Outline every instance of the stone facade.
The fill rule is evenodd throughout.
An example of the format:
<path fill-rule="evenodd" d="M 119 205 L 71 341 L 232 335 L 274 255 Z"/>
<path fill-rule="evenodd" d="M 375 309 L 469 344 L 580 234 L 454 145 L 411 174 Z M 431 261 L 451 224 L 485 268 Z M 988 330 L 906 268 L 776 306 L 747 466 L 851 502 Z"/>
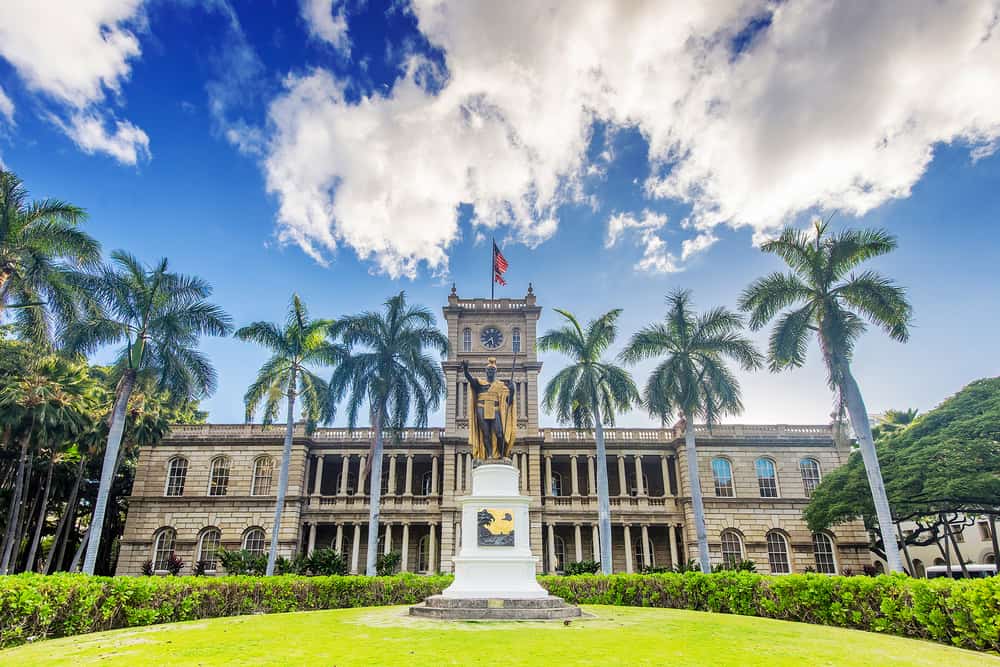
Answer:
<path fill-rule="evenodd" d="M 524 299 L 460 299 L 453 289 L 444 312 L 451 348 L 443 367 L 448 386 L 444 428 L 412 429 L 385 443 L 380 550 L 402 552 L 402 569 L 420 572 L 451 571 L 462 519 L 457 499 L 470 491 L 472 461 L 467 442 L 468 404 L 460 363 L 467 360 L 474 375 L 482 375 L 487 357 L 496 356 L 500 377 L 515 381 L 520 433 L 513 461 L 521 473 L 522 492 L 531 496 L 530 537 L 540 572 L 559 571 L 566 562 L 597 559 L 596 457 L 592 431 L 538 427 L 536 325 L 540 312 L 531 289 Z M 270 541 L 284 426 L 241 425 L 177 426 L 160 445 L 141 449 L 118 565 L 118 574 L 139 574 L 145 561 L 153 558 L 157 534 L 167 529 L 175 532 L 174 552 L 189 565 L 200 559 L 205 531 L 218 531 L 224 549 L 241 549 L 249 530 L 261 529 Z M 813 460 L 821 475 L 846 462 L 849 441 L 831 426 L 733 425 L 697 428 L 699 467 L 712 560 L 722 562 L 722 533 L 729 535 L 730 556 L 736 543 L 742 557 L 754 560 L 760 572 L 768 572 L 775 557 L 780 571 L 782 542 L 791 572 L 817 567 L 813 537 L 800 514 L 808 499 L 800 461 Z M 667 566 L 696 557 L 683 434 L 671 428 L 651 429 L 606 429 L 614 570 L 628 573 L 649 566 Z M 278 550 L 284 556 L 330 546 L 347 555 L 353 573 L 364 569 L 370 483 L 363 475 L 372 434 L 370 430 L 320 429 L 308 436 L 300 426 L 295 432 L 288 491 Z M 836 570 L 858 570 L 871 561 L 862 524 L 853 521 L 828 534 Z M 768 458 L 775 468 L 776 497 L 761 497 L 756 462 Z M 732 474 L 732 497 L 718 497 L 713 472 L 714 459 L 726 459 Z M 213 460 L 224 456 L 230 472 L 224 495 L 210 496 Z M 187 463 L 182 495 L 168 496 L 168 475 L 173 461 L 182 459 Z M 253 486 L 255 464 L 264 457 L 274 464 L 269 489 L 263 479 Z M 496 348 L 484 348 L 481 333 L 486 327 L 500 329 L 503 341 Z"/>

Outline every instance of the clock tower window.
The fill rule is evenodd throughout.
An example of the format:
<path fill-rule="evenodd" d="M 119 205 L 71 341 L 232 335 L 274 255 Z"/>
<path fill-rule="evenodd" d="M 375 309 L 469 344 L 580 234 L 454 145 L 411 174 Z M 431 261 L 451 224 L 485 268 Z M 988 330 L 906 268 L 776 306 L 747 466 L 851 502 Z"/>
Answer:
<path fill-rule="evenodd" d="M 472 332 L 470 328 L 465 328 L 463 331 L 463 352 L 471 352 L 472 348 Z"/>

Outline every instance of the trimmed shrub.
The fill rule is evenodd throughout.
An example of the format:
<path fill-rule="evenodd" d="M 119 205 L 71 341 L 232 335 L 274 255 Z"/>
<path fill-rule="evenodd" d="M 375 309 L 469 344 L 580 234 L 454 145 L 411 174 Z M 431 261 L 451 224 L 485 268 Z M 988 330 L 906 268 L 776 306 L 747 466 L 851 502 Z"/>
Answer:
<path fill-rule="evenodd" d="M 585 560 L 565 564 L 564 575 L 569 576 L 585 574 L 596 574 L 600 569 L 600 563 L 592 560 Z"/>
<path fill-rule="evenodd" d="M 381 577 L 394 575 L 401 561 L 401 553 L 393 551 L 389 553 L 378 556 L 376 566 L 377 576 Z"/>

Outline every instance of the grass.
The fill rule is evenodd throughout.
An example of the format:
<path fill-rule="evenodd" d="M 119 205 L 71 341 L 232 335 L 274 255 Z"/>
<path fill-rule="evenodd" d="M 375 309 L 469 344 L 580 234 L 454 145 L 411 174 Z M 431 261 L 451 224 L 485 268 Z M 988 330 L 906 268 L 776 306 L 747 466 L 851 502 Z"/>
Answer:
<path fill-rule="evenodd" d="M 0 665 L 127 665 L 150 664 L 191 665 L 390 665 L 597 665 L 728 665 L 776 667 L 780 665 L 849 665 L 889 667 L 899 665 L 1000 666 L 1000 658 L 926 642 L 851 630 L 732 615 L 665 609 L 585 606 L 591 617 L 568 623 L 443 622 L 411 619 L 403 606 L 234 617 L 119 630 L 45 641 L 0 652 Z"/>

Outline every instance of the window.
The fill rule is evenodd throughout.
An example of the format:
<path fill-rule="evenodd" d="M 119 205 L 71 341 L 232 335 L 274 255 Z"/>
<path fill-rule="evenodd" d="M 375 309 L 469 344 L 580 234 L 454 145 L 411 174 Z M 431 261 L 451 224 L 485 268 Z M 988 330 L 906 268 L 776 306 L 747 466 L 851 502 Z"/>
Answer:
<path fill-rule="evenodd" d="M 819 463 L 814 459 L 810 458 L 800 459 L 800 470 L 803 482 L 804 491 L 806 496 L 810 497 L 815 488 L 817 487 L 821 479 Z"/>
<path fill-rule="evenodd" d="M 421 537 L 418 543 L 417 558 L 417 572 L 427 572 L 429 569 L 430 557 L 430 553 L 429 549 L 430 545 L 429 536 L 427 535 Z"/>
<path fill-rule="evenodd" d="M 770 531 L 766 537 L 769 563 L 772 574 L 786 574 L 790 572 L 790 566 L 787 542 L 782 534 L 776 531 Z"/>
<path fill-rule="evenodd" d="M 554 565 L 553 571 L 562 572 L 564 571 L 565 563 L 565 542 L 561 536 L 555 536 L 554 543 L 554 552 L 556 561 Z"/>
<path fill-rule="evenodd" d="M 739 534 L 734 530 L 725 530 L 721 535 L 721 542 L 722 562 L 725 567 L 730 568 L 734 568 L 740 564 L 744 559 L 742 541 Z"/>
<path fill-rule="evenodd" d="M 553 472 L 551 478 L 550 488 L 552 496 L 562 496 L 562 475 L 557 472 Z"/>
<path fill-rule="evenodd" d="M 950 529 L 953 536 L 956 542 L 961 543 L 965 542 L 964 535 L 964 524 L 951 524 Z"/>
<path fill-rule="evenodd" d="M 251 493 L 254 496 L 265 496 L 270 494 L 271 490 L 273 467 L 273 460 L 269 457 L 263 456 L 255 459 Z"/>
<path fill-rule="evenodd" d="M 225 457 L 218 457 L 212 460 L 210 472 L 209 496 L 226 496 L 229 479 L 229 459 Z"/>
<path fill-rule="evenodd" d="M 168 561 L 174 555 L 176 536 L 176 531 L 172 528 L 168 527 L 160 530 L 156 535 L 154 540 L 153 567 L 154 571 L 163 571 L 167 570 Z"/>
<path fill-rule="evenodd" d="M 175 457 L 169 460 L 167 480 L 165 491 L 165 496 L 182 496 L 183 494 L 188 466 L 188 462 L 185 458 L 179 457 Z"/>
<path fill-rule="evenodd" d="M 774 462 L 767 458 L 759 458 L 755 464 L 760 496 L 767 498 L 774 498 L 778 497 L 778 491 L 776 474 Z"/>
<path fill-rule="evenodd" d="M 988 522 L 982 521 L 978 523 L 978 527 L 980 535 L 981 540 L 985 541 L 991 539 L 990 526 Z"/>
<path fill-rule="evenodd" d="M 521 333 L 519 328 L 514 328 L 512 332 L 512 350 L 515 354 L 521 352 Z"/>
<path fill-rule="evenodd" d="M 263 529 L 256 527 L 247 531 L 244 536 L 243 543 L 243 548 L 249 552 L 256 555 L 260 555 L 264 553 L 265 545 L 265 535 Z"/>
<path fill-rule="evenodd" d="M 996 558 L 995 554 L 991 553 L 990 553 L 986 555 L 984 559 L 983 559 L 985 564 L 995 564 L 996 562 Z"/>
<path fill-rule="evenodd" d="M 198 557 L 198 561 L 204 561 L 204 566 L 206 571 L 214 571 L 217 569 L 218 553 L 221 539 L 221 535 L 219 530 L 212 528 L 204 531 L 199 542 Z"/>
<path fill-rule="evenodd" d="M 823 574 L 836 574 L 837 570 L 833 543 L 830 537 L 823 533 L 814 533 L 812 537 L 816 571 Z"/>
<path fill-rule="evenodd" d="M 925 567 L 923 563 L 920 559 L 913 559 L 914 576 L 919 578 L 923 578 L 926 576 L 926 572 Z"/>
<path fill-rule="evenodd" d="M 463 352 L 471 352 L 472 348 L 472 332 L 470 328 L 465 328 L 463 331 Z"/>
<path fill-rule="evenodd" d="M 423 474 L 422 479 L 421 485 L 422 495 L 427 496 L 431 495 L 432 481 L 432 471 L 428 471 Z"/>
<path fill-rule="evenodd" d="M 715 491 L 715 495 L 721 497 L 735 497 L 731 465 L 727 459 L 721 458 L 716 458 L 712 460 L 712 469 Z"/>

